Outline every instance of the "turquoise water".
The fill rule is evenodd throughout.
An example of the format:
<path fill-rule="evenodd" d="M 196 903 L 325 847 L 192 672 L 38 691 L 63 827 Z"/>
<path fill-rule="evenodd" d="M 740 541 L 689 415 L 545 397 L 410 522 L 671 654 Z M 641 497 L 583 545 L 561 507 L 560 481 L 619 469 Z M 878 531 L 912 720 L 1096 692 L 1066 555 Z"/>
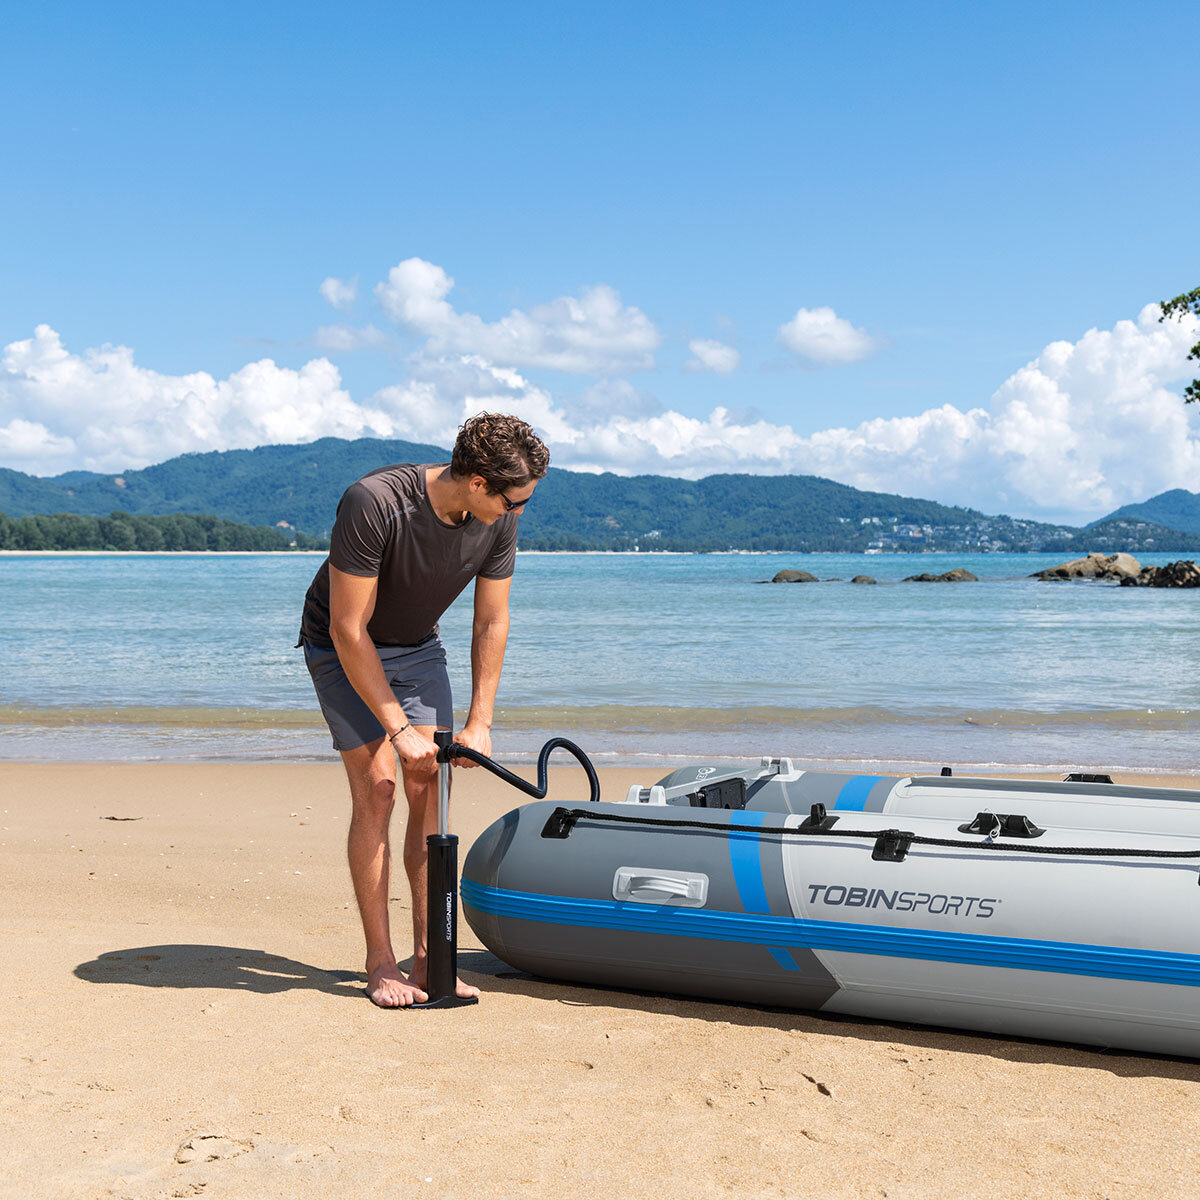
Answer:
<path fill-rule="evenodd" d="M 553 732 L 565 732 L 603 761 L 782 754 L 805 760 L 1200 770 L 1195 738 L 1200 729 L 1200 593 L 1124 588 L 1101 584 L 1046 584 L 1024 578 L 1061 555 L 788 555 L 521 555 L 514 583 L 512 629 L 494 733 L 498 755 L 520 760 Z M 331 755 L 295 638 L 302 596 L 320 556 L 104 556 L 0 557 L 0 591 L 5 627 L 0 703 L 0 758 L 307 760 Z M 442 621 L 456 697 L 469 698 L 470 590 Z M 974 585 L 902 584 L 904 575 L 961 566 L 981 577 Z M 759 586 L 785 566 L 843 582 Z M 876 587 L 845 583 L 861 572 L 881 580 Z"/>

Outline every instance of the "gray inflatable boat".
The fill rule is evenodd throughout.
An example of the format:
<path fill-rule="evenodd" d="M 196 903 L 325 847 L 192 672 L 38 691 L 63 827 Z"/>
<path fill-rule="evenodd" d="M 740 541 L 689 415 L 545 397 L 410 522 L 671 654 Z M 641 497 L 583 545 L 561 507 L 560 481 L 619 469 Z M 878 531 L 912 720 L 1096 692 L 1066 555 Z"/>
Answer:
<path fill-rule="evenodd" d="M 552 979 L 1200 1057 L 1200 792 L 1116 785 L 1101 775 L 1081 775 L 1050 783 L 948 776 L 899 778 L 796 770 L 788 759 L 764 759 L 756 771 L 705 765 L 675 771 L 650 788 L 634 787 L 623 800 L 564 808 L 546 800 L 516 808 L 483 832 L 465 859 L 461 889 L 464 915 L 484 945 L 512 967 Z"/>

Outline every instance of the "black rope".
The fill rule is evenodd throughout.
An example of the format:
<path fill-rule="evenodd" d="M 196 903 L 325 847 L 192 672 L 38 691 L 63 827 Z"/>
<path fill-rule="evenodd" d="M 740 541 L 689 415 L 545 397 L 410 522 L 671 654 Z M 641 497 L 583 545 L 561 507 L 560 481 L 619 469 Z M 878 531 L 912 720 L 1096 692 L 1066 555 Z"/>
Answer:
<path fill-rule="evenodd" d="M 551 752 L 557 748 L 565 749 L 575 757 L 584 769 L 589 783 L 590 791 L 589 801 L 596 804 L 600 798 L 600 785 L 594 766 L 584 751 L 568 739 L 556 737 L 546 742 L 540 751 L 537 764 L 538 784 L 533 785 L 481 753 L 471 748 L 455 743 L 439 750 L 438 762 L 447 762 L 457 758 L 466 758 L 485 768 L 512 786 L 537 799 L 544 799 L 547 794 L 547 764 Z"/>
<path fill-rule="evenodd" d="M 913 844 L 1019 853 L 1102 857 L 1113 856 L 1152 858 L 1200 858 L 1200 850 L 1170 850 L 1094 847 L 1058 847 L 993 841 L 975 842 L 913 834 L 893 829 L 885 830 L 817 829 L 798 827 L 727 825 L 688 820 L 635 816 L 598 811 L 557 808 L 549 821 L 557 821 L 568 830 L 578 821 L 586 819 L 620 823 L 695 829 L 711 833 L 738 832 L 777 835 L 787 837 L 840 837 L 877 840 L 887 836 L 902 836 Z"/>

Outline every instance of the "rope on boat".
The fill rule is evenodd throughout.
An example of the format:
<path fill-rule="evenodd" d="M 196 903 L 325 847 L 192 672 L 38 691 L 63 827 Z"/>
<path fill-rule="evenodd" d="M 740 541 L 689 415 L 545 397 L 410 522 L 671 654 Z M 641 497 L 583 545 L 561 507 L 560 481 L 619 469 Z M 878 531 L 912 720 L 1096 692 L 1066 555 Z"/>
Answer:
<path fill-rule="evenodd" d="M 1094 857 L 1128 857 L 1174 859 L 1200 859 L 1200 848 L 1187 850 L 1168 850 L 1149 848 L 1032 845 L 990 840 L 978 842 L 922 835 L 897 829 L 859 830 L 815 827 L 819 822 L 809 827 L 726 825 L 692 820 L 626 815 L 594 810 L 559 808 L 552 812 L 542 832 L 544 838 L 566 838 L 580 820 L 697 830 L 713 834 L 730 832 L 787 837 L 838 837 L 874 840 L 877 846 L 873 857 L 901 862 L 910 845 L 922 845 L 1013 853 Z"/>

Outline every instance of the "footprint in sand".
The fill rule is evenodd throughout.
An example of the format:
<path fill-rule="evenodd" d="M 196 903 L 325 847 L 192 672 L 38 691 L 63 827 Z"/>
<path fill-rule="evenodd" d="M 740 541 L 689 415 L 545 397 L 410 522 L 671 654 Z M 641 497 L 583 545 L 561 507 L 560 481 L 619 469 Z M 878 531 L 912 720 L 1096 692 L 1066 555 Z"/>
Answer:
<path fill-rule="evenodd" d="M 210 1162 L 236 1157 L 254 1148 L 252 1142 L 227 1137 L 220 1135 L 202 1135 L 194 1136 L 186 1141 L 178 1148 L 175 1158 L 176 1163 L 185 1164 L 196 1162 Z"/>

